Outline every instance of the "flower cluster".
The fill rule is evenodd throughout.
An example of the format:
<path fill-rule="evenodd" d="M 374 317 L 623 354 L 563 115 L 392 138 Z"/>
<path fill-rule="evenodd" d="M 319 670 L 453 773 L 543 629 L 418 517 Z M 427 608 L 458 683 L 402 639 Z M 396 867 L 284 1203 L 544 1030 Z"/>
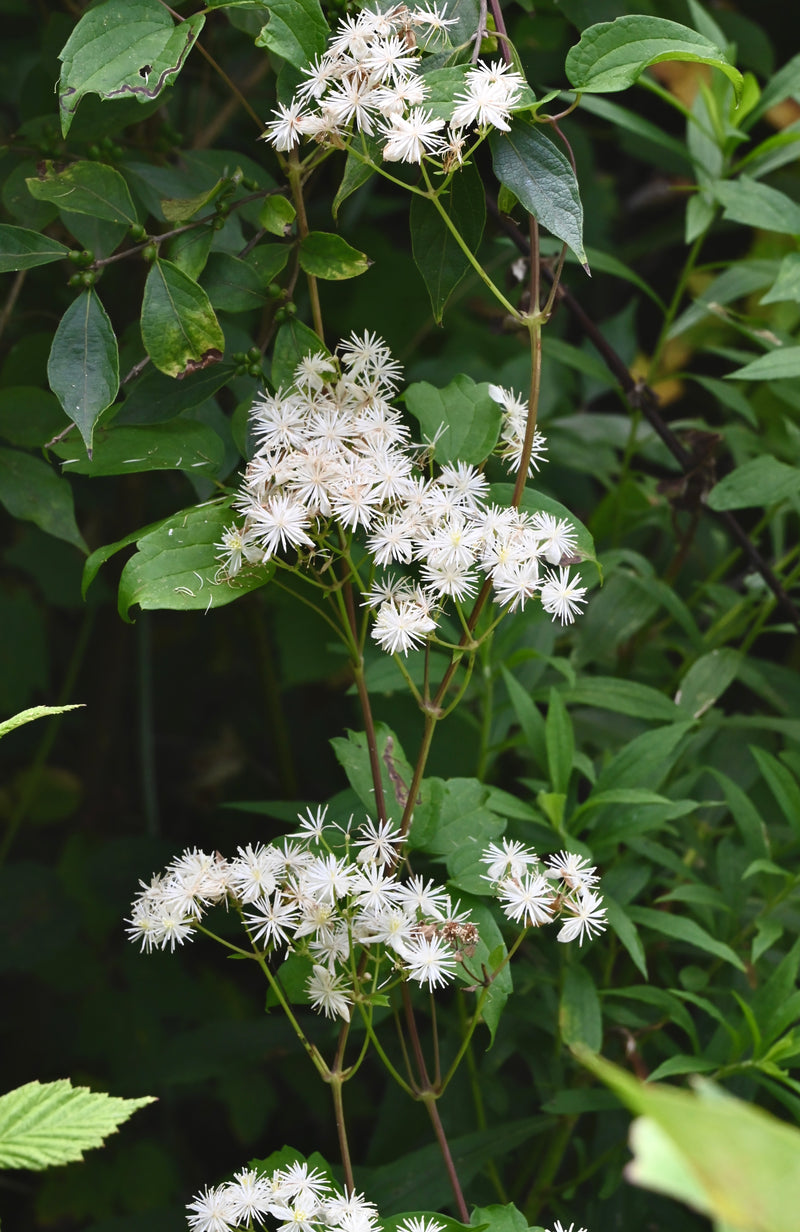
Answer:
<path fill-rule="evenodd" d="M 594 868 L 582 856 L 564 851 L 549 857 L 542 863 L 534 851 L 517 841 L 504 839 L 501 845 L 490 844 L 481 860 L 488 867 L 484 879 L 491 883 L 507 918 L 524 927 L 537 926 L 550 922 L 559 914 L 563 922 L 557 938 L 560 942 L 589 939 L 605 930 L 606 911 L 596 887 L 599 879 Z"/>
<path fill-rule="evenodd" d="M 298 364 L 292 387 L 259 397 L 252 408 L 252 425 L 260 447 L 249 464 L 237 503 L 245 522 L 226 529 L 220 546 L 221 576 L 235 577 L 244 564 L 261 564 L 292 548 L 323 569 L 342 551 L 342 541 L 355 531 L 363 538 L 373 563 L 370 582 L 364 584 L 365 601 L 375 614 L 372 635 L 387 653 L 408 653 L 436 632 L 438 618 L 448 599 L 460 603 L 474 596 L 485 578 L 490 580 L 496 603 L 510 610 L 522 609 L 536 595 L 549 615 L 570 623 L 584 601 L 585 590 L 561 563 L 575 552 L 576 534 L 567 522 L 544 512 L 531 513 L 487 504 L 488 482 L 478 469 L 464 463 L 443 466 L 437 476 L 426 475 L 399 412 L 389 403 L 397 389 L 401 370 L 382 341 L 367 333 L 350 337 L 333 357 L 311 354 Z M 513 392 L 491 385 L 489 391 L 502 410 L 500 455 L 519 463 L 527 410 Z M 375 577 L 374 569 L 395 566 L 405 569 L 403 576 Z M 538 432 L 534 439 L 533 466 L 541 458 L 545 445 Z"/>
<path fill-rule="evenodd" d="M 279 151 L 293 150 L 304 136 L 323 142 L 341 144 L 354 131 L 383 140 L 383 160 L 420 163 L 424 157 L 440 158 L 446 171 L 463 162 L 466 130 L 476 128 L 481 137 L 492 127 L 508 131 L 510 113 L 519 101 L 526 82 L 504 63 L 480 64 L 466 71 L 462 91 L 454 96 L 449 124 L 424 105 L 430 91 L 423 75 L 418 72 L 423 47 L 444 41 L 442 36 L 453 20 L 445 18 L 436 5 L 412 9 L 401 3 L 382 11 L 367 8 L 341 19 L 326 51 L 305 70 L 305 79 L 288 105 L 280 104 L 264 134 Z"/>
<path fill-rule="evenodd" d="M 355 995 L 376 988 L 385 965 L 403 979 L 410 979 L 432 990 L 453 980 L 461 960 L 471 955 L 478 940 L 477 928 L 444 889 L 415 875 L 401 882 L 394 871 L 401 836 L 389 823 L 337 824 L 326 821 L 326 807 L 303 817 L 298 832 L 280 844 L 246 846 L 231 860 L 197 850 L 186 851 L 142 888 L 133 905 L 127 934 L 145 950 L 174 948 L 190 939 L 210 905 L 223 902 L 237 906 L 254 950 L 263 953 L 301 952 L 309 958 L 311 971 L 306 987 L 311 1006 L 319 1013 L 348 1020 Z M 369 960 L 364 974 L 354 975 L 364 955 Z"/>
<path fill-rule="evenodd" d="M 268 1173 L 246 1168 L 235 1174 L 234 1179 L 221 1185 L 204 1189 L 188 1206 L 188 1223 L 192 1232 L 226 1232 L 230 1229 L 261 1227 L 268 1218 L 274 1221 L 279 1232 L 380 1232 L 377 1208 L 362 1195 L 352 1193 L 346 1195 L 334 1188 L 325 1174 L 302 1161 Z"/>

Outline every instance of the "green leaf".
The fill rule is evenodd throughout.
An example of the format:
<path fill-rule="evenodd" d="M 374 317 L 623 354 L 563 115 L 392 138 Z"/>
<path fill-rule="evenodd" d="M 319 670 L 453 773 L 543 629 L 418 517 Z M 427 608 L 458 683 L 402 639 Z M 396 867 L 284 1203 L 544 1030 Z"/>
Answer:
<path fill-rule="evenodd" d="M 791 235 L 800 234 L 800 206 L 786 194 L 742 174 L 737 180 L 716 182 L 712 189 L 715 197 L 723 206 L 723 219 L 760 229 Z"/>
<path fill-rule="evenodd" d="M 91 92 L 105 99 L 134 98 L 143 104 L 158 97 L 166 87 L 175 81 L 203 27 L 205 18 L 198 13 L 176 25 L 166 8 L 155 0 L 108 0 L 84 12 L 59 56 L 62 66 L 59 84 L 59 103 L 62 131 L 66 138 L 81 98 Z"/>
<path fill-rule="evenodd" d="M 142 306 L 141 323 L 142 340 L 146 350 L 156 367 L 169 376 L 178 377 L 217 362 L 222 358 L 226 342 L 206 292 L 170 261 L 156 260 L 151 268 L 146 281 Z"/>
<path fill-rule="evenodd" d="M 372 262 L 366 255 L 352 247 L 340 236 L 334 233 L 312 232 L 301 241 L 299 249 L 299 260 L 301 268 L 308 274 L 326 280 L 343 280 L 355 277 L 367 271 Z"/>
<path fill-rule="evenodd" d="M 364 161 L 363 157 L 358 157 L 352 150 L 348 150 L 344 171 L 332 205 L 332 216 L 335 220 L 343 203 L 375 174 L 374 168 Z M 360 132 L 354 138 L 354 142 L 361 142 L 361 152 L 378 165 L 382 160 L 380 143 L 373 137 L 368 137 Z"/>
<path fill-rule="evenodd" d="M 719 69 L 731 80 L 738 101 L 741 95 L 743 80 L 741 73 L 730 64 L 724 52 L 713 43 L 692 29 L 667 19 L 640 15 L 629 15 L 594 25 L 583 31 L 580 40 L 568 53 L 565 64 L 566 76 L 574 89 L 583 93 L 608 93 L 620 91 L 634 84 L 648 66 L 665 61 L 684 61 L 708 64 Z"/>
<path fill-rule="evenodd" d="M 169 422 L 143 426 L 101 428 L 97 431 L 92 459 L 82 456 L 75 457 L 75 446 L 67 440 L 57 443 L 52 449 L 73 473 L 97 476 L 136 473 L 154 470 L 182 470 L 215 475 L 223 462 L 224 444 L 214 429 L 191 418 L 176 417 Z"/>
<path fill-rule="evenodd" d="M 633 921 L 665 936 L 687 943 L 726 961 L 741 971 L 745 971 L 744 964 L 737 954 L 727 945 L 714 937 L 692 919 L 667 912 L 645 907 L 632 906 L 627 910 Z"/>
<path fill-rule="evenodd" d="M 489 138 L 495 174 L 498 180 L 515 194 L 522 206 L 555 236 L 563 241 L 576 255 L 585 268 L 589 268 L 583 242 L 583 209 L 576 177 L 569 160 L 544 133 L 541 126 L 532 125 L 521 119 L 515 119 L 507 133 L 494 130 Z"/>
<path fill-rule="evenodd" d="M 725 379 L 734 380 L 770 380 L 793 379 L 800 377 L 800 346 L 787 346 L 772 351 L 736 370 L 727 374 Z"/>
<path fill-rule="evenodd" d="M 79 708 L 83 708 L 85 704 L 79 703 L 60 706 L 36 706 L 20 712 L 0 724 L 0 738 L 18 727 L 41 718 L 55 716 Z"/>
<path fill-rule="evenodd" d="M 330 355 L 328 350 L 315 332 L 294 317 L 282 324 L 277 333 L 273 349 L 272 372 L 272 383 L 277 387 L 287 387 L 293 382 L 295 369 L 300 360 L 310 354 Z"/>
<path fill-rule="evenodd" d="M 117 341 L 109 319 L 94 289 L 89 288 L 75 299 L 62 318 L 53 338 L 47 365 L 48 380 L 69 419 L 78 427 L 91 459 L 95 424 L 103 411 L 113 403 L 119 388 L 119 362 Z"/>
<path fill-rule="evenodd" d="M 40 448 L 62 431 L 65 426 L 64 414 L 57 398 L 50 391 L 31 385 L 13 385 L 0 388 L 0 436 L 11 444 L 25 448 Z"/>
<path fill-rule="evenodd" d="M 208 296 L 213 308 L 235 313 L 263 307 L 266 302 L 266 281 L 256 267 L 249 262 L 224 252 L 211 253 L 203 273 L 202 287 Z"/>
<path fill-rule="evenodd" d="M 761 304 L 767 304 L 777 302 L 793 301 L 800 303 L 800 253 L 789 253 L 783 259 L 779 268 L 778 275 L 771 288 L 761 299 Z"/>
<path fill-rule="evenodd" d="M 676 703 L 691 713 L 694 718 L 699 718 L 719 699 L 736 678 L 741 660 L 741 654 L 731 648 L 718 648 L 697 659 L 683 676 L 676 698 Z"/>
<path fill-rule="evenodd" d="M 0 448 L 0 501 L 13 517 L 33 522 L 45 532 L 76 546 L 84 552 L 88 549 L 75 521 L 72 490 L 70 484 L 41 459 L 17 450 Z"/>
<path fill-rule="evenodd" d="M 735 781 L 714 767 L 709 767 L 710 772 L 722 786 L 729 809 L 743 838 L 745 847 L 751 858 L 767 857 L 769 853 L 769 844 L 767 828 L 757 809 L 748 796 Z"/>
<path fill-rule="evenodd" d="M 726 1228 L 762 1232 L 794 1232 L 800 1200 L 800 1131 L 747 1102 L 739 1101 L 705 1079 L 696 1078 L 694 1093 L 650 1082 L 643 1083 L 606 1061 L 580 1049 L 578 1058 L 640 1118 L 632 1124 L 631 1144 L 635 1157 L 627 1169 L 631 1180 L 647 1188 L 670 1195 L 725 1224 Z"/>
<path fill-rule="evenodd" d="M 565 969 L 561 998 L 559 1006 L 559 1028 L 563 1042 L 568 1046 L 583 1044 L 594 1052 L 599 1051 L 602 1044 L 602 1016 L 599 998 L 594 982 L 586 969 L 579 965 L 571 965 Z"/>
<path fill-rule="evenodd" d="M 657 790 L 677 759 L 677 747 L 693 726 L 693 722 L 680 722 L 642 733 L 622 748 L 603 769 L 596 784 L 596 790 L 603 791 L 626 787 L 646 787 L 651 790 Z"/>
<path fill-rule="evenodd" d="M 691 166 L 691 159 L 685 143 L 663 131 L 657 124 L 618 104 L 601 97 L 596 97 L 588 93 L 581 103 L 581 110 L 600 117 L 642 139 L 647 145 L 641 149 L 649 147 L 651 159 L 657 162 L 661 156 L 657 153 L 660 147 L 685 165 Z"/>
<path fill-rule="evenodd" d="M 560 693 L 555 687 L 551 687 L 545 729 L 548 769 L 551 787 L 555 793 L 566 794 L 571 774 L 574 755 L 574 736 L 571 721 Z"/>
<path fill-rule="evenodd" d="M 765 750 L 755 746 L 750 746 L 750 751 L 782 812 L 787 822 L 796 834 L 800 833 L 800 786 L 788 767 Z"/>
<path fill-rule="evenodd" d="M 463 886 L 466 868 L 479 865 L 481 855 L 486 845 L 502 834 L 506 827 L 506 819 L 494 812 L 489 805 L 489 790 L 479 780 L 472 778 L 459 778 L 449 779 L 429 778 L 424 781 L 421 802 L 415 810 L 409 841 L 412 848 L 425 850 L 429 854 L 446 856 L 449 865 Z M 472 892 L 479 892 L 487 884 L 478 882 Z"/>
<path fill-rule="evenodd" d="M 501 671 L 515 715 L 525 737 L 529 749 L 537 764 L 544 766 L 546 757 L 545 724 L 540 711 L 528 692 L 514 677 L 505 666 L 501 664 Z"/>
<path fill-rule="evenodd" d="M 259 224 L 268 232 L 283 238 L 290 234 L 296 217 L 296 210 L 292 202 L 281 194 L 270 194 L 265 199 L 258 216 Z"/>
<path fill-rule="evenodd" d="M 223 187 L 230 182 L 227 177 L 218 179 L 212 186 L 197 194 L 187 198 L 164 198 L 160 200 L 161 211 L 165 220 L 175 225 L 183 224 L 193 218 L 202 209 L 217 197 Z"/>
<path fill-rule="evenodd" d="M 79 161 L 59 172 L 51 161 L 45 161 L 37 178 L 32 177 L 25 180 L 30 193 L 36 200 L 49 201 L 73 213 L 87 215 L 112 222 L 131 225 L 137 222 L 137 214 L 127 185 L 120 172 L 112 167 L 94 161 Z"/>
<path fill-rule="evenodd" d="M 0 1168 L 37 1170 L 82 1159 L 84 1151 L 98 1146 L 137 1110 L 156 1101 L 151 1097 L 132 1099 L 115 1098 L 103 1093 L 94 1093 L 83 1087 L 73 1087 L 68 1079 L 48 1083 L 30 1082 L 0 1097 Z"/>
<path fill-rule="evenodd" d="M 617 935 L 634 963 L 646 981 L 648 976 L 645 950 L 636 927 L 624 908 L 614 898 L 604 891 L 603 896 L 603 904 L 606 910 L 606 915 L 609 925 Z"/>
<path fill-rule="evenodd" d="M 790 466 L 765 453 L 736 468 L 713 487 L 707 498 L 708 507 L 716 511 L 764 506 L 768 507 L 795 494 L 800 488 L 800 468 Z M 800 346 L 797 350 L 800 361 Z"/>
<path fill-rule="evenodd" d="M 377 724 L 376 729 L 376 741 L 381 767 L 381 776 L 388 819 L 400 823 L 407 799 L 407 790 L 411 783 L 413 771 L 396 736 L 385 724 Z M 375 816 L 375 794 L 365 733 L 349 731 L 346 737 L 335 737 L 330 742 L 336 757 L 346 774 L 350 785 L 362 801 L 368 815 Z"/>
<path fill-rule="evenodd" d="M 177 382 L 151 366 L 133 383 L 127 387 L 127 395 L 114 419 L 114 429 L 124 425 L 142 425 L 160 423 L 174 418 L 181 413 L 199 406 L 210 398 L 236 374 L 233 365 L 221 363 L 188 375 Z"/>
<path fill-rule="evenodd" d="M 410 209 L 410 226 L 413 256 L 429 293 L 434 319 L 440 324 L 447 301 L 455 288 L 472 266 L 433 203 L 426 198 L 413 195 Z M 451 179 L 447 187 L 439 196 L 440 201 L 471 252 L 476 255 L 480 246 L 486 215 L 483 182 L 475 164 L 470 163 Z"/>
<path fill-rule="evenodd" d="M 474 1207 L 470 1222 L 474 1228 L 485 1228 L 487 1232 L 528 1232 L 528 1222 L 524 1215 L 512 1204 L 503 1205 L 493 1204 L 484 1208 Z"/>
<path fill-rule="evenodd" d="M 435 443 L 434 455 L 439 463 L 464 462 L 477 465 L 485 460 L 497 442 L 501 420 L 501 408 L 490 395 L 488 383 L 476 384 L 468 375 L 457 375 L 445 388 L 437 388 L 427 382 L 417 382 L 408 387 L 405 396 L 406 406 L 418 421 L 424 438 Z"/>
<path fill-rule="evenodd" d="M 39 232 L 6 224 L 0 224 L 0 273 L 24 270 L 53 262 L 62 259 L 70 250 L 64 245 Z"/>
<path fill-rule="evenodd" d="M 299 70 L 305 68 L 315 56 L 325 51 L 330 31 L 318 0 L 269 0 L 269 22 L 262 29 L 255 41 L 257 46 L 267 48 Z"/>
<path fill-rule="evenodd" d="M 638 718 L 660 721 L 673 722 L 679 717 L 675 704 L 671 699 L 650 686 L 615 677 L 591 676 L 578 681 L 577 685 L 561 689 L 562 699 L 568 704 L 589 706 L 601 710 L 608 710 Z"/>
<path fill-rule="evenodd" d="M 205 612 L 227 605 L 244 594 L 263 586 L 274 574 L 274 564 L 245 568 L 232 579 L 221 578 L 217 546 L 225 529 L 233 521 L 229 501 L 204 504 L 179 513 L 136 538 L 137 552 L 126 564 L 120 577 L 118 603 L 120 615 L 128 621 L 131 607 L 137 603 L 143 610 L 200 610 Z"/>

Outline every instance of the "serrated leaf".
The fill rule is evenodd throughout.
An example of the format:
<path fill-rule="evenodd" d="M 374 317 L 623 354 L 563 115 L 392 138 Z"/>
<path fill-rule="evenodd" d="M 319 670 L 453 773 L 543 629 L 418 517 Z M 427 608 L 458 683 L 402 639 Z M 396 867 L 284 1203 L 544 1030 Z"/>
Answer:
<path fill-rule="evenodd" d="M 117 340 L 109 319 L 94 289 L 90 288 L 75 299 L 62 318 L 53 337 L 47 369 L 49 383 L 70 420 L 78 427 L 90 458 L 93 450 L 94 427 L 101 413 L 113 403 L 119 388 L 119 364 Z"/>
<path fill-rule="evenodd" d="M 336 233 L 312 232 L 301 241 L 299 249 L 299 262 L 305 273 L 324 280 L 343 280 L 353 278 L 367 271 L 371 263 L 366 254 L 354 248 Z"/>
<path fill-rule="evenodd" d="M 461 461 L 477 465 L 483 462 L 495 446 L 499 434 L 502 410 L 490 395 L 488 383 L 477 384 L 467 375 L 458 375 L 445 388 L 437 388 L 427 382 L 418 382 L 409 386 L 405 395 L 406 406 L 418 421 L 423 435 L 428 441 L 435 441 L 434 457 L 441 463 Z"/>
<path fill-rule="evenodd" d="M 423 278 L 430 297 L 434 320 L 440 324 L 448 298 L 471 267 L 470 262 L 458 244 L 433 203 L 416 194 L 412 198 L 410 210 L 410 230 L 414 260 Z M 475 164 L 467 164 L 450 182 L 439 198 L 446 211 L 472 253 L 476 255 L 480 246 L 486 216 L 484 188 L 480 174 Z"/>
<path fill-rule="evenodd" d="M 92 459 L 82 455 L 75 457 L 75 445 L 65 440 L 56 444 L 52 449 L 63 461 L 63 467 L 74 473 L 98 476 L 137 473 L 153 470 L 183 470 L 214 474 L 220 469 L 224 454 L 224 445 L 218 434 L 210 427 L 190 418 L 177 417 L 168 422 L 143 426 L 101 428 L 96 435 Z"/>
<path fill-rule="evenodd" d="M 737 101 L 741 95 L 743 80 L 741 73 L 730 64 L 724 52 L 707 38 L 688 27 L 664 18 L 628 14 L 610 22 L 598 23 L 583 31 L 580 40 L 568 53 L 565 64 L 566 76 L 574 89 L 584 93 L 609 93 L 625 89 L 634 83 L 648 66 L 665 61 L 684 61 L 708 64 L 721 70 L 732 81 Z"/>
<path fill-rule="evenodd" d="M 169 376 L 178 377 L 221 360 L 225 344 L 224 336 L 207 295 L 199 285 L 170 261 L 158 260 L 153 264 L 146 281 L 142 306 L 141 323 L 142 340 L 146 350 L 156 367 Z"/>
<path fill-rule="evenodd" d="M 220 577 L 219 545 L 223 533 L 233 520 L 229 501 L 206 504 L 179 513 L 136 538 L 137 552 L 125 565 L 119 583 L 118 608 L 122 618 L 128 620 L 131 607 L 137 604 L 144 610 L 209 610 L 224 606 L 268 582 L 274 571 L 274 564 L 244 568 L 234 578 Z"/>
<path fill-rule="evenodd" d="M 63 136 L 67 135 L 80 100 L 85 94 L 94 93 L 105 99 L 134 98 L 143 104 L 158 97 L 179 73 L 203 27 L 205 18 L 200 12 L 176 25 L 167 9 L 156 0 L 108 0 L 83 13 L 59 56 L 62 66 L 59 84 L 59 105 Z"/>
<path fill-rule="evenodd" d="M 43 164 L 38 176 L 25 179 L 30 195 L 38 200 L 51 202 L 67 211 L 130 226 L 137 222 L 137 214 L 127 184 L 121 174 L 115 168 L 93 161 L 79 161 L 60 171 L 56 170 L 54 163 L 48 160 Z"/>
<path fill-rule="evenodd" d="M 64 245 L 39 232 L 6 224 L 0 224 L 0 273 L 24 270 L 32 268 L 62 259 L 70 250 Z"/>
<path fill-rule="evenodd" d="M 269 7 L 270 18 L 256 39 L 256 46 L 267 48 L 301 71 L 316 56 L 325 51 L 329 36 L 329 28 L 318 0 L 270 0 Z"/>
<path fill-rule="evenodd" d="M 13 517 L 33 522 L 45 532 L 76 546 L 84 552 L 88 549 L 75 521 L 72 489 L 67 481 L 61 477 L 42 459 L 17 450 L 0 448 L 0 502 Z"/>
<path fill-rule="evenodd" d="M 800 491 L 800 467 L 791 467 L 771 456 L 765 454 L 739 466 L 716 484 L 707 497 L 707 503 L 710 508 L 717 511 L 765 506 L 770 506 Z M 797 350 L 800 359 L 800 346 Z"/>
<path fill-rule="evenodd" d="M 726 374 L 725 379 L 732 380 L 771 380 L 794 379 L 800 377 L 800 346 L 785 346 L 763 355 L 733 372 Z"/>
<path fill-rule="evenodd" d="M 37 706 L 21 711 L 4 722 L 0 722 L 0 738 L 18 727 L 41 718 L 50 717 L 64 713 L 71 710 L 84 707 L 83 703 L 60 706 Z"/>
<path fill-rule="evenodd" d="M 571 249 L 583 265 L 588 266 L 583 241 L 583 210 L 577 181 L 569 160 L 543 132 L 541 126 L 533 125 L 521 119 L 514 119 L 508 133 L 493 131 L 490 140 L 494 170 L 498 180 L 515 194 L 521 204 L 542 225 Z"/>
<path fill-rule="evenodd" d="M 37 1081 L 26 1084 L 0 1097 L 0 1168 L 24 1168 L 36 1170 L 83 1159 L 83 1151 L 97 1147 L 138 1109 L 156 1101 L 153 1097 L 121 1099 L 80 1087 L 73 1088 L 69 1080 L 63 1079 L 43 1084 Z"/>

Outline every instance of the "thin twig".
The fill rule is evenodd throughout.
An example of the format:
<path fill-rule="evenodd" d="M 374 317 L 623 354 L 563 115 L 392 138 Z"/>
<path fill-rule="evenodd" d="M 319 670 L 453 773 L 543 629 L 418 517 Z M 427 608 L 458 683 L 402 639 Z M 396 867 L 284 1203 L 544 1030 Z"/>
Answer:
<path fill-rule="evenodd" d="M 617 380 L 630 406 L 640 410 L 680 466 L 685 476 L 695 468 L 695 460 L 662 417 L 658 397 L 649 385 L 634 378 L 619 354 L 609 343 L 568 288 L 562 284 L 557 288 L 556 297 L 570 313 L 585 335 L 592 343 L 608 369 Z M 745 555 L 754 569 L 759 573 L 792 623 L 800 630 L 800 611 L 786 592 L 780 581 L 733 514 L 728 511 L 717 511 L 704 504 L 702 508 L 722 523 Z M 523 254 L 530 256 L 529 242 L 512 221 L 500 212 L 495 201 L 487 197 L 488 208 L 499 226 Z M 542 272 L 551 282 L 554 276 L 547 264 L 542 263 Z"/>

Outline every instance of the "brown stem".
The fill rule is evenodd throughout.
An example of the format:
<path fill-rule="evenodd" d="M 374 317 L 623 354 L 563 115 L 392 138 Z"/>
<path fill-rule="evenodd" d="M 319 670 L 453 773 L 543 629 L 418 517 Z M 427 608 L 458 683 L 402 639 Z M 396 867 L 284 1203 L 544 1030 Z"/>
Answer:
<path fill-rule="evenodd" d="M 431 1121 L 442 1155 L 453 1193 L 460 1221 L 465 1224 L 469 1224 L 470 1220 L 469 1212 L 462 1191 L 443 1125 L 439 1114 L 435 1096 L 431 1091 L 422 1098 Z"/>
<path fill-rule="evenodd" d="M 495 24 L 496 32 L 500 35 L 501 49 L 503 59 L 506 64 L 510 64 L 512 59 L 509 45 L 509 41 L 501 7 L 500 0 L 489 0 Z"/>
<path fill-rule="evenodd" d="M 531 364 L 531 371 L 528 412 L 519 467 L 512 497 L 512 506 L 518 509 L 522 501 L 533 449 L 536 427 L 541 378 L 542 351 L 541 328 L 541 320 L 536 316 L 530 320 Z"/>
<path fill-rule="evenodd" d="M 288 167 L 290 188 L 297 215 L 298 233 L 301 240 L 309 236 L 309 229 L 303 194 L 302 176 L 298 154 L 296 150 L 291 150 Z M 324 345 L 324 332 L 317 278 L 311 274 L 307 274 L 307 278 L 314 330 Z"/>
<path fill-rule="evenodd" d="M 0 337 L 3 334 L 10 318 L 25 280 L 27 272 L 26 270 L 21 270 L 17 272 L 9 290 L 4 303 L 0 312 Z"/>

